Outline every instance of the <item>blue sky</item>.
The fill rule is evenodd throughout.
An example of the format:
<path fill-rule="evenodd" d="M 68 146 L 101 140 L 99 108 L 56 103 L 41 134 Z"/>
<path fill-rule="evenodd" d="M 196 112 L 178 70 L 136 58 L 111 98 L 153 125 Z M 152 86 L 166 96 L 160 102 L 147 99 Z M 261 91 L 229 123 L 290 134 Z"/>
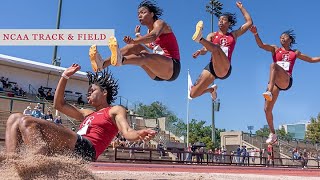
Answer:
<path fill-rule="evenodd" d="M 138 102 L 146 104 L 156 101 L 161 101 L 179 117 L 186 121 L 187 87 L 187 72 L 189 68 L 193 83 L 209 60 L 210 55 L 201 56 L 195 60 L 190 55 L 202 46 L 190 40 L 198 20 L 203 20 L 205 24 L 204 34 L 208 34 L 210 30 L 210 16 L 204 9 L 209 0 L 158 0 L 158 4 L 164 11 L 163 19 L 171 26 L 177 37 L 180 48 L 182 68 L 179 78 L 173 82 L 157 82 L 150 79 L 141 68 L 134 66 L 111 67 L 110 69 L 119 80 L 120 86 L 119 95 L 126 97 L 131 105 Z M 218 95 L 221 101 L 220 112 L 216 112 L 216 127 L 231 130 L 247 130 L 247 125 L 254 125 L 254 131 L 266 124 L 263 108 L 264 100 L 261 94 L 266 90 L 269 74 L 269 66 L 272 61 L 271 54 L 262 50 L 256 45 L 253 35 L 249 31 L 238 39 L 232 60 L 233 72 L 227 80 L 217 80 L 218 87 Z M 312 56 L 320 56 L 318 30 L 320 26 L 318 9 L 320 2 L 316 1 L 305 1 L 313 3 L 302 3 L 285 0 L 252 1 L 244 0 L 243 4 L 251 15 L 262 39 L 266 43 L 279 45 L 279 38 L 282 32 L 291 28 L 295 30 L 297 43 L 294 47 L 306 54 Z M 137 18 L 137 7 L 140 1 L 126 0 L 119 1 L 111 0 L 63 0 L 61 23 L 61 29 L 115 29 L 116 37 L 121 40 L 125 35 L 134 36 L 134 28 L 139 22 Z M 298 60 L 293 71 L 293 86 L 289 91 L 281 92 L 274 109 L 274 120 L 276 127 L 280 124 L 297 122 L 310 119 L 319 113 L 320 96 L 319 74 L 320 64 L 312 64 Z M 58 0 L 45 1 L 41 0 L 6 0 L 1 2 L 2 8 L 0 12 L 0 29 L 54 29 L 56 24 Z M 51 64 L 53 47 L 9 47 L 1 46 L 0 53 L 13 56 Z M 88 46 L 66 47 L 68 46 L 58 47 L 58 56 L 61 57 L 63 67 L 67 67 L 76 62 L 82 66 L 82 71 L 91 70 L 88 55 Z M 206 94 L 190 102 L 190 118 L 207 121 L 209 126 L 211 122 L 211 102 L 210 95 Z M 240 11 L 235 4 L 236 0 L 220 0 L 224 5 L 224 11 L 236 12 L 238 20 L 237 28 L 245 22 Z M 105 57 L 111 55 L 107 47 L 99 47 L 101 54 Z M 214 29 L 217 30 L 217 19 L 214 19 Z M 146 32 L 146 28 L 142 28 L 142 34 Z M 125 44 L 120 42 L 121 47 Z"/>

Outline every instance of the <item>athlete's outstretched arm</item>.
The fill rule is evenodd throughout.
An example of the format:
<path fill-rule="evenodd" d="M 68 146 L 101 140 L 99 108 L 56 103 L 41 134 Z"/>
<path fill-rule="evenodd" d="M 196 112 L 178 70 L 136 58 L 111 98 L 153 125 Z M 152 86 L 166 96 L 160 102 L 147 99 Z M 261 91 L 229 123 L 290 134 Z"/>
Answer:
<path fill-rule="evenodd" d="M 320 62 L 320 57 L 311 57 L 307 55 L 303 54 L 299 51 L 297 53 L 297 58 L 298 58 L 304 61 L 312 63 Z"/>
<path fill-rule="evenodd" d="M 72 66 L 68 68 L 63 72 L 58 84 L 56 90 L 54 97 L 54 108 L 59 111 L 66 115 L 71 117 L 80 121 L 84 120 L 85 116 L 83 112 L 83 110 L 81 110 L 65 102 L 64 95 L 67 82 L 69 77 L 76 73 L 81 67 L 77 64 L 73 64 Z"/>
<path fill-rule="evenodd" d="M 146 140 L 147 141 L 151 139 L 157 133 L 153 130 L 149 129 L 135 130 L 130 127 L 127 121 L 127 113 L 125 109 L 121 106 L 115 106 L 111 109 L 111 113 L 115 120 L 118 128 L 119 130 L 126 139 L 130 141 L 142 140 Z"/>
<path fill-rule="evenodd" d="M 243 6 L 241 2 L 236 2 L 237 7 L 239 8 L 244 17 L 246 22 L 237 30 L 235 31 L 234 32 L 235 37 L 237 38 L 243 34 L 252 26 L 253 22 L 251 17 L 247 11 Z"/>
<path fill-rule="evenodd" d="M 125 43 L 130 44 L 145 44 L 153 42 L 160 36 L 164 29 L 166 25 L 166 23 L 162 20 L 156 20 L 153 25 L 153 30 L 145 35 L 144 36 L 140 36 L 134 39 L 133 39 L 129 36 L 125 36 L 124 41 Z"/>
<path fill-rule="evenodd" d="M 138 38 L 142 37 L 141 32 L 140 34 L 141 26 L 139 25 L 138 24 L 135 28 L 135 34 L 136 38 Z M 152 50 L 151 46 L 150 48 L 150 43 L 145 43 L 144 45 L 148 48 Z"/>
<path fill-rule="evenodd" d="M 261 48 L 267 51 L 269 51 L 273 53 L 275 53 L 275 51 L 277 47 L 275 45 L 271 45 L 263 43 L 258 34 L 257 29 L 255 25 L 251 26 L 250 30 L 254 35 L 257 45 Z"/>

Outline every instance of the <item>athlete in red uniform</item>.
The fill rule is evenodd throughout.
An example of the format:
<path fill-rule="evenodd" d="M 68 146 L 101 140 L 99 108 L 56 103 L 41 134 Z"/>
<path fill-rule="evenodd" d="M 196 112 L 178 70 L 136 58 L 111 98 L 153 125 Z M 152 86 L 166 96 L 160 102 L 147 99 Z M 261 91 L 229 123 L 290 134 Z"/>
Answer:
<path fill-rule="evenodd" d="M 280 36 L 281 47 L 277 47 L 276 45 L 272 45 L 264 44 L 260 38 L 258 34 L 256 26 L 251 26 L 250 30 L 254 35 L 257 44 L 261 48 L 272 53 L 273 61 L 270 67 L 270 74 L 268 86 L 267 91 L 263 95 L 266 100 L 264 108 L 268 125 L 269 125 L 270 133 L 269 137 L 266 141 L 266 143 L 271 144 L 275 143 L 277 140 L 277 135 L 276 137 L 273 121 L 273 116 L 272 111 L 275 103 L 278 97 L 280 90 L 288 90 L 292 85 L 292 73 L 295 62 L 297 58 L 310 63 L 320 62 L 320 57 L 310 57 L 304 54 L 297 50 L 291 50 L 292 44 L 295 44 L 295 36 L 292 30 L 286 31 Z"/>
<path fill-rule="evenodd" d="M 234 48 L 238 37 L 245 33 L 252 25 L 252 20 L 249 14 L 243 6 L 241 2 L 235 3 L 242 13 L 245 19 L 245 23 L 237 30 L 228 32 L 229 29 L 232 30 L 232 28 L 236 23 L 236 18 L 234 14 L 229 13 L 225 13 L 220 16 L 218 24 L 219 26 L 219 31 L 209 33 L 206 39 L 202 38 L 203 22 L 199 21 L 196 26 L 196 30 L 192 38 L 194 41 L 198 42 L 203 45 L 202 49 L 198 50 L 193 54 L 193 58 L 196 58 L 200 55 L 205 55 L 208 50 L 211 54 L 211 58 L 209 63 L 204 69 L 196 82 L 192 87 L 190 93 L 190 97 L 194 98 L 200 96 L 205 93 L 210 93 L 213 100 L 217 99 L 217 92 L 216 94 L 217 85 L 215 84 L 208 88 L 209 85 L 214 82 L 215 79 L 224 79 L 228 78 L 231 73 L 232 68 L 231 65 L 231 59 Z"/>
<path fill-rule="evenodd" d="M 88 96 L 87 94 L 88 103 L 95 108 L 95 110 L 87 109 L 80 109 L 65 102 L 64 95 L 66 85 L 69 78 L 80 69 L 80 65 L 74 64 L 63 72 L 56 90 L 54 100 L 54 107 L 61 112 L 70 117 L 83 122 L 80 127 L 81 128 L 77 133 L 63 126 L 47 121 L 29 116 L 24 116 L 20 113 L 12 114 L 7 121 L 6 134 L 6 149 L 8 156 L 18 152 L 20 143 L 23 142 L 27 145 L 28 150 L 36 154 L 47 154 L 73 152 L 87 160 L 95 161 L 98 157 L 105 149 L 116 135 L 120 131 L 125 138 L 130 141 L 140 140 L 148 140 L 156 134 L 152 129 L 134 130 L 128 126 L 126 109 L 121 106 L 111 106 L 110 104 L 115 101 L 118 90 L 117 82 L 113 79 L 112 75 L 107 72 L 95 73 L 96 74 L 88 73 L 89 83 Z"/>
<path fill-rule="evenodd" d="M 162 10 L 150 1 L 142 1 L 138 8 L 138 16 L 140 23 L 148 28 L 148 33 L 142 36 L 140 33 L 140 25 L 135 28 L 136 36 L 135 40 L 129 36 L 125 36 L 123 40 L 127 45 L 120 49 L 115 37 L 111 37 L 109 40 L 109 47 L 111 51 L 111 57 L 103 61 L 99 53 L 98 53 L 96 45 L 91 46 L 89 53 L 90 58 L 93 70 L 96 72 L 111 65 L 117 66 L 126 65 L 137 65 L 144 69 L 151 79 L 159 81 L 173 81 L 179 76 L 180 70 L 180 54 L 178 44 L 175 36 L 170 26 L 164 21 L 158 18 L 162 15 Z M 149 53 L 148 48 L 153 51 Z"/>

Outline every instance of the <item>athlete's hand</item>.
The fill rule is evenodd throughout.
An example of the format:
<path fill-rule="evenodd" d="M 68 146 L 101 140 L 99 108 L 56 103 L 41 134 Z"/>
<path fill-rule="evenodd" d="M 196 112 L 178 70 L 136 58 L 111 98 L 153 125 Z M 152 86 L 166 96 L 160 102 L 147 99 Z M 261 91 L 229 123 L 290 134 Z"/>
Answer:
<path fill-rule="evenodd" d="M 81 69 L 81 66 L 77 64 L 72 64 L 72 66 L 71 66 L 64 71 L 63 74 L 69 77 L 71 76 Z"/>
<path fill-rule="evenodd" d="M 155 131 L 151 129 L 141 129 L 143 130 L 138 130 L 137 132 L 139 136 L 140 141 L 141 140 L 148 141 L 152 139 L 156 134 L 156 131 Z"/>
<path fill-rule="evenodd" d="M 201 50 L 197 50 L 196 52 L 192 54 L 193 59 L 194 58 L 196 58 L 201 54 Z"/>
<path fill-rule="evenodd" d="M 125 36 L 123 40 L 126 44 L 134 44 L 134 40 L 129 36 Z"/>
<path fill-rule="evenodd" d="M 141 26 L 139 25 L 138 24 L 135 28 L 135 33 L 140 33 Z"/>
<path fill-rule="evenodd" d="M 243 6 L 242 2 L 238 1 L 237 0 L 236 4 L 239 9 L 241 9 Z"/>
<path fill-rule="evenodd" d="M 258 33 L 257 32 L 257 27 L 254 25 L 252 25 L 250 29 L 250 31 L 254 34 Z"/>

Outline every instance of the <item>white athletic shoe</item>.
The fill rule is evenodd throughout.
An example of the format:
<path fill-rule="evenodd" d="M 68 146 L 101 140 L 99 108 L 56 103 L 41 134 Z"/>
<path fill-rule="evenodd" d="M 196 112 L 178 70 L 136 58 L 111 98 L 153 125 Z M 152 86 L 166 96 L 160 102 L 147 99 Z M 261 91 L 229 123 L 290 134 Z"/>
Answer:
<path fill-rule="evenodd" d="M 267 91 L 263 93 L 263 97 L 268 101 L 272 101 L 272 93 L 269 91 Z"/>
<path fill-rule="evenodd" d="M 91 62 L 92 68 L 94 72 L 98 72 L 103 70 L 103 62 L 104 62 L 99 53 L 97 49 L 97 46 L 96 45 L 92 45 L 89 50 L 89 57 Z"/>
<path fill-rule="evenodd" d="M 112 36 L 111 38 L 110 36 L 109 43 L 109 48 L 111 52 L 111 65 L 116 66 L 121 66 L 122 64 L 123 57 L 120 51 L 120 49 L 117 42 L 116 38 Z"/>
<path fill-rule="evenodd" d="M 278 139 L 276 134 L 270 133 L 268 139 L 266 141 L 267 144 L 272 144 L 276 143 Z"/>
<path fill-rule="evenodd" d="M 218 88 L 216 84 L 213 84 L 211 87 L 213 90 L 211 93 L 212 100 L 215 101 L 217 98 L 217 88 Z"/>
<path fill-rule="evenodd" d="M 193 40 L 197 42 L 199 42 L 202 37 L 203 23 L 203 21 L 199 21 L 196 26 L 196 30 L 193 36 L 192 37 Z"/>

